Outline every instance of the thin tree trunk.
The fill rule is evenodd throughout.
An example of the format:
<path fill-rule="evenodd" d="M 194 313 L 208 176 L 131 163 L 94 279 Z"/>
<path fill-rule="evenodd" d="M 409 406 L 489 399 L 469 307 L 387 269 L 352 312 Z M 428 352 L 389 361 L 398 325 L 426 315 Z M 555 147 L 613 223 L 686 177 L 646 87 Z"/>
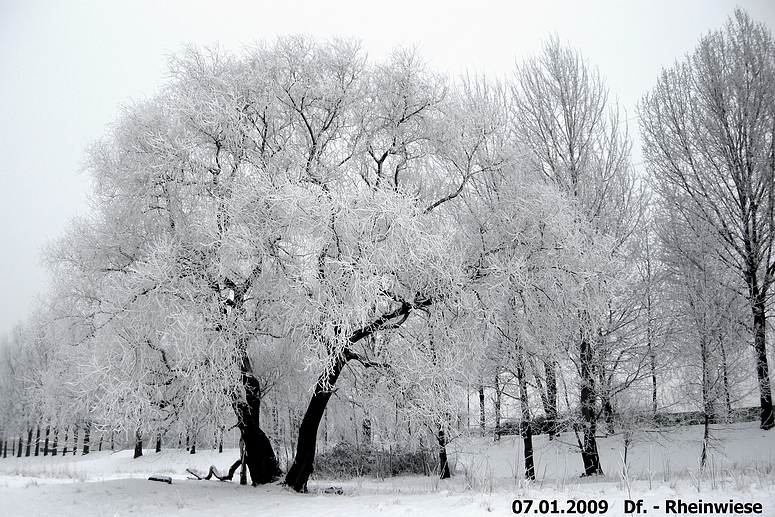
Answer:
<path fill-rule="evenodd" d="M 58 441 L 58 429 L 54 427 L 53 434 L 52 453 L 52 457 L 57 455 Z"/>
<path fill-rule="evenodd" d="M 34 455 L 35 457 L 39 456 L 40 444 L 40 426 L 37 426 L 36 435 L 35 447 L 35 451 Z"/>
<path fill-rule="evenodd" d="M 133 458 L 135 459 L 143 455 L 143 450 L 142 433 L 140 427 L 136 431 L 135 436 L 136 442 L 135 440 L 134 454 Z"/>
<path fill-rule="evenodd" d="M 494 378 L 495 399 L 494 402 L 494 422 L 496 431 L 494 435 L 494 440 L 499 441 L 500 439 L 500 433 L 497 431 L 500 429 L 501 419 L 501 396 L 502 392 L 501 388 L 499 384 L 499 377 L 497 369 Z"/>
<path fill-rule="evenodd" d="M 50 426 L 47 426 L 45 434 L 43 453 L 44 457 L 48 455 L 49 451 L 50 428 Z"/>
<path fill-rule="evenodd" d="M 65 430 L 64 442 L 63 451 L 63 456 L 66 456 L 68 452 L 68 447 L 69 431 L 69 427 L 66 427 Z"/>
<path fill-rule="evenodd" d="M 557 432 L 558 418 L 557 397 L 558 399 L 556 368 L 556 364 L 554 360 L 550 359 L 544 361 L 544 368 L 546 384 L 545 395 L 543 390 L 541 390 L 541 398 L 547 420 L 549 440 L 553 440 Z"/>
<path fill-rule="evenodd" d="M 440 479 L 447 479 L 451 477 L 451 473 L 448 462 L 446 447 L 446 436 L 443 428 L 439 428 L 437 439 L 439 447 L 439 473 Z"/>
<path fill-rule="evenodd" d="M 19 445 L 17 453 L 17 456 L 18 458 L 22 457 L 22 448 L 23 444 L 22 442 L 22 438 L 20 435 L 19 440 Z M 28 442 L 27 453 L 26 455 L 29 456 L 29 440 Z M 30 434 L 31 436 L 31 431 Z"/>
<path fill-rule="evenodd" d="M 157 433 L 156 446 L 155 451 L 156 453 L 160 453 L 162 449 L 162 442 L 161 433 Z"/>
<path fill-rule="evenodd" d="M 87 421 L 84 428 L 84 434 L 82 450 L 82 455 L 87 455 L 90 451 L 90 435 L 91 423 Z M 142 450 L 141 453 L 142 455 Z"/>
<path fill-rule="evenodd" d="M 523 355 L 521 346 L 517 343 L 517 373 L 520 389 L 520 401 L 522 422 L 521 433 L 523 438 L 524 450 L 525 478 L 531 480 L 535 480 L 535 473 L 531 418 L 529 407 L 529 403 Z"/>
<path fill-rule="evenodd" d="M 596 439 L 597 423 L 595 386 L 594 381 L 594 357 L 592 343 L 585 329 L 580 345 L 581 395 L 580 399 L 582 415 L 584 420 L 582 455 L 585 476 L 603 474 L 600 462 Z"/>
<path fill-rule="evenodd" d="M 33 431 L 31 427 L 28 430 L 28 437 L 27 444 L 25 452 L 25 457 L 29 457 L 31 453 L 31 447 Z M 20 438 L 20 442 L 19 457 L 21 457 L 21 436 Z"/>
<path fill-rule="evenodd" d="M 485 392 L 483 384 L 480 383 L 478 391 L 479 399 L 479 426 L 482 434 L 484 437 L 486 425 L 485 414 Z M 497 426 L 496 428 L 496 434 L 497 432 Z"/>
<path fill-rule="evenodd" d="M 656 371 L 656 355 L 654 347 L 654 326 L 652 295 L 652 289 L 653 275 L 652 275 L 649 233 L 647 230 L 646 237 L 646 300 L 647 318 L 646 327 L 647 347 L 650 364 L 651 383 L 652 415 L 653 422 L 656 422 L 656 417 L 658 410 L 658 389 Z"/>
<path fill-rule="evenodd" d="M 722 361 L 722 376 L 724 392 L 724 397 L 726 416 L 726 422 L 730 424 L 732 416 L 731 393 L 729 377 L 727 356 L 723 339 L 719 336 L 719 343 Z"/>

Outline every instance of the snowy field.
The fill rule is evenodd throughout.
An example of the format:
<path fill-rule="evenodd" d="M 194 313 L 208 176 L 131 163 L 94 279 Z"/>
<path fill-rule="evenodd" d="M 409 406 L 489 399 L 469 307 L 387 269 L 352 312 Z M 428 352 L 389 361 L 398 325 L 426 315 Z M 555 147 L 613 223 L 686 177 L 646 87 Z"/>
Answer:
<path fill-rule="evenodd" d="M 491 438 L 459 438 L 451 446 L 455 477 L 444 481 L 422 476 L 405 476 L 389 479 L 311 480 L 309 494 L 297 494 L 278 485 L 244 487 L 235 482 L 197 481 L 188 478 L 186 467 L 206 472 L 211 464 L 225 470 L 238 455 L 233 449 L 220 454 L 206 449 L 193 455 L 175 449 L 156 453 L 149 449 L 142 458 L 132 459 L 132 450 L 94 452 L 86 456 L 12 458 L 0 459 L 0 516 L 194 516 L 265 516 L 456 515 L 513 515 L 513 500 L 533 500 L 530 514 L 570 513 L 575 501 L 596 501 L 598 515 L 607 504 L 605 515 L 625 516 L 625 500 L 641 501 L 650 515 L 666 515 L 668 501 L 761 503 L 761 515 L 775 516 L 775 434 L 759 430 L 755 422 L 714 428 L 707 468 L 700 476 L 698 467 L 702 430 L 700 426 L 669 429 L 665 432 L 636 432 L 628 452 L 628 469 L 623 468 L 623 436 L 619 434 L 598 440 L 605 477 L 579 478 L 581 459 L 573 449 L 574 434 L 566 434 L 549 443 L 544 435 L 536 437 L 536 482 L 522 480 L 521 438 L 509 436 L 494 444 Z M 171 476 L 172 484 L 148 481 L 150 475 Z M 329 487 L 342 488 L 342 495 L 325 492 Z"/>

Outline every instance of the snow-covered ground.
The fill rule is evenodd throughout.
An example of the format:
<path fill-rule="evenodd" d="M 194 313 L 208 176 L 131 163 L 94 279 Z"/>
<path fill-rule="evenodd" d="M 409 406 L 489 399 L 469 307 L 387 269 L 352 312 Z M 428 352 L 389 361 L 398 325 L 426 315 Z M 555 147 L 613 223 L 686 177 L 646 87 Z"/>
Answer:
<path fill-rule="evenodd" d="M 529 514 L 569 513 L 578 501 L 595 501 L 599 515 L 604 504 L 608 507 L 604 515 L 625 516 L 625 500 L 643 500 L 642 508 L 652 515 L 665 515 L 668 501 L 761 503 L 761 515 L 775 516 L 775 431 L 763 432 L 753 423 L 714 428 L 707 469 L 700 476 L 698 467 L 702 427 L 674 428 L 665 432 L 636 432 L 627 455 L 629 467 L 623 470 L 623 436 L 619 434 L 598 440 L 605 477 L 580 478 L 581 460 L 573 448 L 574 434 L 566 434 L 549 443 L 544 436 L 535 437 L 537 481 L 527 483 L 522 477 L 521 438 L 509 436 L 494 444 L 491 438 L 458 438 L 451 447 L 456 476 L 443 482 L 431 477 L 405 476 L 389 479 L 311 480 L 309 494 L 299 495 L 278 485 L 246 487 L 234 482 L 188 480 L 187 467 L 206 472 L 211 464 L 223 470 L 236 458 L 236 451 L 217 452 L 203 449 L 192 455 L 174 449 L 157 454 L 150 450 L 142 458 L 132 459 L 132 450 L 93 452 L 89 455 L 0 459 L 0 516 L 102 516 L 151 515 L 266 516 L 454 515 L 513 515 L 513 500 L 533 500 Z M 148 481 L 150 475 L 171 476 L 172 484 Z M 325 493 L 328 487 L 342 487 L 343 495 Z"/>

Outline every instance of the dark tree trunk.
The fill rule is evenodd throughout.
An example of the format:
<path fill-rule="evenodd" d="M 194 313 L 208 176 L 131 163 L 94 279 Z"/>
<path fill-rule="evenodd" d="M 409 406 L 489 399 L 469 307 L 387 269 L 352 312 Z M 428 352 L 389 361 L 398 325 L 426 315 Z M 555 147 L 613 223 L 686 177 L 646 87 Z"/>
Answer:
<path fill-rule="evenodd" d="M 40 444 L 40 428 L 41 427 L 37 426 L 36 435 L 35 447 L 35 451 L 34 455 L 35 457 L 39 456 Z"/>
<path fill-rule="evenodd" d="M 370 447 L 372 443 L 372 424 L 371 419 L 365 417 L 362 424 L 363 434 L 363 442 L 366 447 Z"/>
<path fill-rule="evenodd" d="M 549 425 L 549 436 L 550 440 L 553 439 L 557 432 L 558 407 L 557 405 L 558 393 L 556 367 L 555 361 L 551 360 L 545 362 L 545 367 L 547 390 L 548 407 L 546 409 L 547 413 L 546 414 Z"/>
<path fill-rule="evenodd" d="M 62 454 L 64 455 L 62 456 L 66 456 L 68 452 L 68 447 L 69 431 L 69 427 L 65 429 L 65 434 L 63 442 L 64 442 L 63 450 Z"/>
<path fill-rule="evenodd" d="M 84 435 L 82 451 L 82 455 L 87 455 L 90 451 L 90 430 L 91 426 L 90 422 L 86 422 L 84 429 Z M 142 446 L 142 441 L 141 444 Z M 141 453 L 142 455 L 142 450 Z"/>
<path fill-rule="evenodd" d="M 479 424 L 482 435 L 484 435 L 486 426 L 485 413 L 485 392 L 483 384 L 480 384 L 478 392 L 479 398 Z M 496 431 L 497 434 L 497 428 Z"/>
<path fill-rule="evenodd" d="M 49 451 L 50 426 L 47 426 L 45 434 L 43 453 L 44 457 L 48 455 Z"/>
<path fill-rule="evenodd" d="M 727 355 L 723 339 L 720 336 L 719 343 L 722 361 L 722 374 L 724 393 L 724 397 L 726 417 L 726 422 L 731 423 L 732 410 L 731 401 L 731 393 L 729 377 Z"/>
<path fill-rule="evenodd" d="M 160 432 L 159 434 L 157 434 L 155 453 L 160 453 L 162 449 L 162 440 Z"/>
<path fill-rule="evenodd" d="M 31 447 L 33 431 L 30 427 L 30 429 L 28 429 L 28 437 L 27 444 L 25 452 L 25 457 L 29 457 L 31 453 Z M 20 438 L 20 442 L 19 457 L 21 457 L 21 436 Z"/>
<path fill-rule="evenodd" d="M 52 452 L 52 456 L 56 456 L 57 454 L 58 442 L 58 430 L 55 428 L 53 431 L 53 435 Z"/>
<path fill-rule="evenodd" d="M 756 359 L 756 368 L 760 394 L 760 428 L 764 430 L 772 429 L 775 425 L 775 416 L 773 412 L 772 396 L 766 347 L 766 316 L 765 297 L 758 292 L 758 287 L 754 286 L 754 294 L 752 306 L 754 338 L 754 347 Z"/>
<path fill-rule="evenodd" d="M 500 440 L 500 433 L 497 431 L 500 429 L 501 419 L 501 401 L 502 389 L 499 382 L 499 373 L 496 368 L 496 372 L 493 380 L 494 380 L 495 397 L 494 404 L 494 422 L 496 431 L 494 435 L 495 442 Z"/>
<path fill-rule="evenodd" d="M 602 400 L 602 412 L 606 426 L 606 433 L 609 435 L 614 434 L 615 431 L 613 417 L 613 408 L 610 397 L 607 394 L 605 397 L 601 396 Z"/>
<path fill-rule="evenodd" d="M 298 492 L 306 492 L 308 479 L 314 469 L 314 461 L 316 449 L 317 432 L 326 407 L 331 395 L 331 391 L 348 360 L 341 354 L 336 360 L 330 373 L 324 374 L 319 378 L 299 429 L 296 453 L 294 461 L 285 478 L 285 484 L 291 487 Z"/>
<path fill-rule="evenodd" d="M 286 476 L 284 484 L 291 487 L 298 492 L 305 492 L 307 488 L 307 482 L 314 469 L 314 462 L 316 447 L 317 432 L 331 394 L 332 389 L 345 365 L 352 358 L 360 358 L 349 349 L 344 349 L 333 360 L 330 372 L 323 373 L 318 379 L 311 399 L 299 429 L 299 433 L 295 458 Z M 429 298 L 424 298 L 417 296 L 412 304 L 404 301 L 395 311 L 384 314 L 369 324 L 355 331 L 348 339 L 349 343 L 353 344 L 379 331 L 390 328 L 396 328 L 404 323 L 412 310 L 429 306 L 433 301 Z"/>
<path fill-rule="evenodd" d="M 520 429 L 523 440 L 524 450 L 525 478 L 531 480 L 535 480 L 535 472 L 532 433 L 531 417 L 527 387 L 527 380 L 525 364 L 525 360 L 522 347 L 519 341 L 516 342 L 516 369 L 519 385 L 519 396 L 521 412 L 521 424 Z"/>
<path fill-rule="evenodd" d="M 22 457 L 22 447 L 23 445 L 22 440 L 23 442 L 21 435 L 19 438 L 19 445 L 17 453 L 17 457 Z M 29 456 L 29 441 L 28 443 L 27 452 L 27 456 Z"/>
<path fill-rule="evenodd" d="M 135 459 L 143 455 L 143 450 L 142 433 L 139 427 L 136 431 L 135 438 L 136 438 L 133 458 Z"/>
<path fill-rule="evenodd" d="M 595 386 L 594 379 L 594 357 L 591 341 L 586 333 L 581 339 L 580 350 L 581 390 L 580 404 L 584 422 L 582 452 L 581 452 L 584 465 L 584 476 L 603 474 L 600 462 L 596 440 L 597 423 Z"/>
<path fill-rule="evenodd" d="M 443 429 L 439 429 L 437 438 L 439 447 L 439 471 L 440 479 L 447 479 L 451 477 L 451 473 L 448 462 L 446 447 L 447 442 L 445 433 Z"/>
<path fill-rule="evenodd" d="M 245 460 L 253 485 L 264 484 L 274 481 L 282 474 L 271 443 L 269 439 L 260 427 L 260 413 L 261 391 L 259 382 L 253 373 L 251 364 L 247 355 L 243 355 L 241 367 L 242 373 L 242 379 L 246 397 L 244 401 L 238 401 L 235 405 L 235 411 L 245 448 Z"/>
<path fill-rule="evenodd" d="M 649 344 L 650 367 L 651 373 L 652 388 L 651 392 L 652 404 L 652 418 L 656 423 L 656 417 L 658 410 L 658 391 L 656 371 L 656 356 L 653 350 Z"/>

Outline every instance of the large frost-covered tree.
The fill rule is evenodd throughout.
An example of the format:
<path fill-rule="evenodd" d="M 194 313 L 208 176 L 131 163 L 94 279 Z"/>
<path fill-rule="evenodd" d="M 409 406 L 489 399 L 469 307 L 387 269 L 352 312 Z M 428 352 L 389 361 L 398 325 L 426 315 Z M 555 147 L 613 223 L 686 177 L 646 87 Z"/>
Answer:
<path fill-rule="evenodd" d="M 723 30 L 713 31 L 702 38 L 696 50 L 682 62 L 662 72 L 654 89 L 643 99 L 639 112 L 644 142 L 644 155 L 657 192 L 671 207 L 671 212 L 690 228 L 695 219 L 715 231 L 717 256 L 730 270 L 736 272 L 744 283 L 750 306 L 755 368 L 759 386 L 761 414 L 760 425 L 764 429 L 775 427 L 766 339 L 769 294 L 775 278 L 775 259 L 773 254 L 775 243 L 775 143 L 775 48 L 770 31 L 738 8 Z"/>
<path fill-rule="evenodd" d="M 554 349 L 590 332 L 608 298 L 611 241 L 601 220 L 586 216 L 591 207 L 557 181 L 546 182 L 527 167 L 513 130 L 507 89 L 478 76 L 453 82 L 429 70 L 414 50 L 398 49 L 380 63 L 369 63 L 354 40 L 320 42 L 298 35 L 248 49 L 238 56 L 219 50 L 186 49 L 170 60 L 169 80 L 153 97 L 127 105 L 107 135 L 88 150 L 85 168 L 94 178 L 93 213 L 74 221 L 64 237 L 50 246 L 46 256 L 56 276 L 51 304 L 59 322 L 79 403 L 100 425 L 138 435 L 225 428 L 236 418 L 253 483 L 266 483 L 281 474 L 272 445 L 260 422 L 262 401 L 280 375 L 277 357 L 291 358 L 290 370 L 305 367 L 315 378 L 305 411 L 288 407 L 289 414 L 299 415 L 295 454 L 284 483 L 303 492 L 314 466 L 318 431 L 340 376 L 350 365 L 377 373 L 404 395 L 402 410 L 417 415 L 437 436 L 442 467 L 457 391 L 467 380 L 458 367 L 481 362 L 486 344 L 473 336 L 494 336 L 533 361 L 559 362 Z M 307 387 L 289 381 L 286 386 L 303 397 Z M 623 158 L 604 155 L 604 162 L 615 168 Z M 528 352 L 523 343 L 541 343 Z M 620 221 L 605 219 L 606 229 Z"/>

